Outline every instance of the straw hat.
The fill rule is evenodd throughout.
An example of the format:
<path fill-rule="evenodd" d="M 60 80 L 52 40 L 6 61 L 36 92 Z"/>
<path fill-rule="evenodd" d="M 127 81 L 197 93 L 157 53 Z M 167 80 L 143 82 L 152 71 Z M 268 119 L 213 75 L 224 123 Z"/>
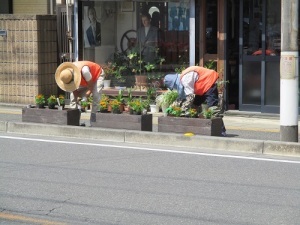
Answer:
<path fill-rule="evenodd" d="M 55 75 L 55 79 L 58 86 L 63 90 L 68 92 L 72 92 L 76 90 L 79 86 L 81 81 L 81 73 L 79 69 L 73 63 L 69 62 L 63 62 L 57 69 Z"/>

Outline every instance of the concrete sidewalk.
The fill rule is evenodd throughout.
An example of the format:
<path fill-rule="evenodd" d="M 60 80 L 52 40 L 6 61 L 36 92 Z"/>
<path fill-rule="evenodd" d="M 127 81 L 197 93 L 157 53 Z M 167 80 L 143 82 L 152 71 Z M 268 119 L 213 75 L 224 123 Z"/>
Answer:
<path fill-rule="evenodd" d="M 224 150 L 242 151 L 266 154 L 275 154 L 293 156 L 300 156 L 300 143 L 280 142 L 280 122 L 279 115 L 275 114 L 267 114 L 233 111 L 227 111 L 223 119 L 227 130 L 227 137 L 213 137 L 196 135 L 192 137 L 186 137 L 182 134 L 160 133 L 157 132 L 157 118 L 163 113 L 157 113 L 153 114 L 153 132 L 143 132 L 118 130 L 89 127 L 90 112 L 81 114 L 81 122 L 86 122 L 86 127 L 64 126 L 37 124 L 22 123 L 22 108 L 25 105 L 10 105 L 0 104 L 0 132 L 7 132 L 24 133 L 31 134 L 50 135 L 67 136 L 71 134 L 79 137 L 86 138 L 100 139 L 101 136 L 105 137 L 105 140 L 128 142 L 169 145 L 178 146 L 203 147 Z"/>

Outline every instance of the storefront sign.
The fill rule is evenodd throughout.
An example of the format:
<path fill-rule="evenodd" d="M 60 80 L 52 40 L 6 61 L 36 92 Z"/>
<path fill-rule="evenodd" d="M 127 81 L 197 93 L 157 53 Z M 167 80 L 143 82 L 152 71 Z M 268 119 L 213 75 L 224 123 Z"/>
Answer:
<path fill-rule="evenodd" d="M 290 55 L 286 55 L 282 54 L 281 56 L 280 67 L 280 75 L 281 79 L 295 79 L 296 73 L 296 59 L 295 55 L 291 54 Z"/>

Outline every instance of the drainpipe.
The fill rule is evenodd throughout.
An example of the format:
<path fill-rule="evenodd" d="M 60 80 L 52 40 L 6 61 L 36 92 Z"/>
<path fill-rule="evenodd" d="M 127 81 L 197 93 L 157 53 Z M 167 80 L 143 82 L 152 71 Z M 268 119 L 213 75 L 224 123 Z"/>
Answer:
<path fill-rule="evenodd" d="M 50 14 L 53 15 L 54 14 L 53 7 L 53 0 L 50 0 L 50 4 L 49 2 L 50 6 Z"/>
<path fill-rule="evenodd" d="M 75 61 L 78 61 L 78 45 L 79 47 L 78 40 L 78 0 L 74 0 L 74 13 L 73 11 L 74 19 L 74 37 L 75 35 L 74 44 L 74 55 Z"/>
<path fill-rule="evenodd" d="M 189 50 L 190 66 L 194 66 L 195 64 L 195 48 L 196 50 L 195 41 L 195 0 L 190 0 L 190 7 L 189 30 Z"/>
<path fill-rule="evenodd" d="M 71 23 L 69 15 L 69 4 L 70 0 L 66 0 L 66 8 L 67 24 L 67 34 L 66 34 L 68 39 L 69 47 L 69 60 L 70 62 L 74 61 L 71 59 L 73 59 L 72 52 L 73 51 L 72 48 L 72 41 L 73 37 L 72 39 L 71 24 L 69 23 Z"/>
<path fill-rule="evenodd" d="M 288 142 L 298 142 L 298 109 L 299 105 L 298 86 L 298 58 L 299 60 L 298 50 L 298 0 L 291 0 L 289 1 L 281 1 L 281 7 L 282 11 L 281 18 L 281 47 L 280 70 L 280 140 Z"/>

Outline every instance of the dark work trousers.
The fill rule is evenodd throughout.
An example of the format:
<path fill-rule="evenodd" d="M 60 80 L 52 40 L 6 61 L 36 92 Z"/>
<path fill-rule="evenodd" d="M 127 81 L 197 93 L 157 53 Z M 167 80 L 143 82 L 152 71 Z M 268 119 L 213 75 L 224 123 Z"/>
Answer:
<path fill-rule="evenodd" d="M 205 94 L 201 96 L 197 95 L 195 95 L 194 103 L 193 104 L 197 106 L 199 106 L 205 102 L 207 103 L 208 107 L 217 106 L 218 106 L 218 101 L 219 101 L 218 97 L 218 93 L 217 84 L 214 84 Z M 222 132 L 226 132 L 226 129 L 224 124 L 223 122 L 222 131 Z"/>
<path fill-rule="evenodd" d="M 195 105 L 199 106 L 205 102 L 207 103 L 208 107 L 217 106 L 218 106 L 218 93 L 217 86 L 215 83 L 205 94 L 201 96 L 197 95 L 195 95 L 194 104 Z"/>

